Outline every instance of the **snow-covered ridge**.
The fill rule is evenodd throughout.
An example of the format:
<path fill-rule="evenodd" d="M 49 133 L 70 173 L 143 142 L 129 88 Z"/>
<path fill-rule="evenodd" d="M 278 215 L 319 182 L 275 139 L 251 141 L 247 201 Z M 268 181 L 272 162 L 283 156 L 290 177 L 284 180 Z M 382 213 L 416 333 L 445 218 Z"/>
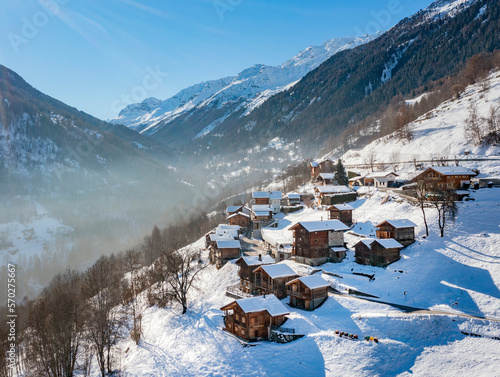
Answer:
<path fill-rule="evenodd" d="M 454 16 L 470 6 L 478 0 L 438 0 L 432 4 L 426 9 L 430 17 L 437 18 L 442 17 L 446 15 L 450 17 L 454 17 Z"/>
<path fill-rule="evenodd" d="M 181 91 L 174 96 L 164 101 L 153 98 L 149 98 L 140 103 L 129 105 L 120 112 L 117 118 L 109 121 L 115 124 L 123 124 L 132 129 L 147 135 L 152 135 L 164 124 L 195 108 L 206 108 L 213 107 L 220 108 L 227 104 L 238 104 L 237 109 L 245 108 L 244 116 L 248 114 L 261 105 L 271 96 L 287 89 L 292 86 L 313 69 L 338 52 L 364 44 L 376 38 L 379 34 L 361 36 L 330 39 L 319 46 L 309 47 L 279 66 L 270 66 L 258 64 L 244 70 L 237 75 L 200 83 L 187 88 Z M 206 127 L 197 137 L 203 136 L 211 132 L 221 122 L 216 121 Z M 230 110 L 224 116 L 224 118 L 230 115 Z"/>

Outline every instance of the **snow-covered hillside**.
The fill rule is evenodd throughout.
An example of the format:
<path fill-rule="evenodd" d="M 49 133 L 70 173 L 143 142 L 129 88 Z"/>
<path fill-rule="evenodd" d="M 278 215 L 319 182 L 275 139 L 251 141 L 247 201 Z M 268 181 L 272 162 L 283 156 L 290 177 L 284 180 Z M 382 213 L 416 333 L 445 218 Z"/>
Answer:
<path fill-rule="evenodd" d="M 366 43 L 377 37 L 379 34 L 353 37 L 338 38 L 326 41 L 320 46 L 309 47 L 279 66 L 270 66 L 258 64 L 244 70 L 237 75 L 200 83 L 184 89 L 174 96 L 164 101 L 153 98 L 149 98 L 138 104 L 131 104 L 121 111 L 116 119 L 109 120 L 115 124 L 124 124 L 130 128 L 147 135 L 152 135 L 162 126 L 179 116 L 195 108 L 219 108 L 229 104 L 238 104 L 237 109 L 245 108 L 244 116 L 261 105 L 271 96 L 292 86 L 305 75 L 330 57 L 338 52 Z M 218 122 L 210 122 L 198 136 L 203 136 L 212 131 L 223 119 Z M 223 117 L 225 119 L 234 109 L 228 111 Z"/>
<path fill-rule="evenodd" d="M 459 158 L 459 165 L 472 169 L 480 169 L 481 176 L 500 175 L 500 146 L 476 146 L 466 139 L 466 120 L 469 115 L 471 103 L 475 103 L 479 117 L 489 117 L 491 108 L 496 109 L 500 104 L 500 70 L 491 74 L 486 81 L 467 87 L 458 99 L 454 98 L 443 103 L 432 111 L 422 116 L 409 125 L 414 138 L 410 141 L 397 140 L 393 134 L 377 140 L 369 144 L 361 150 L 349 150 L 342 158 L 346 166 L 353 166 L 352 170 L 356 170 L 355 166 L 365 164 L 374 157 L 375 163 L 386 164 L 386 168 L 394 170 L 404 178 L 412 177 L 415 173 L 414 162 L 430 160 L 437 161 L 443 159 L 453 160 Z M 430 166 L 433 162 L 424 162 L 423 166 Z M 408 162 L 405 164 L 393 164 L 393 162 Z M 486 159 L 480 162 L 476 159 Z M 450 165 L 455 164 L 451 160 Z M 379 170 L 385 170 L 382 166 Z"/>

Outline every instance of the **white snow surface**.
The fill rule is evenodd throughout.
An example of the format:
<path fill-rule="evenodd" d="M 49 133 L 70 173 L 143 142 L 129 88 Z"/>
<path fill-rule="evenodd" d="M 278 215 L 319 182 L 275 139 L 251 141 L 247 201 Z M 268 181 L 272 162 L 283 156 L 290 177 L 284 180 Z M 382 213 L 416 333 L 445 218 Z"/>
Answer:
<path fill-rule="evenodd" d="M 165 124 L 195 108 L 221 107 L 226 104 L 238 104 L 237 109 L 245 108 L 243 115 L 247 115 L 256 108 L 260 106 L 270 97 L 275 94 L 290 88 L 309 72 L 338 52 L 364 44 L 374 39 L 380 35 L 380 33 L 358 37 L 347 37 L 328 40 L 319 46 L 309 47 L 279 66 L 269 66 L 262 64 L 257 64 L 242 71 L 238 75 L 196 84 L 181 91 L 172 97 L 164 101 L 153 98 L 148 98 L 141 103 L 131 104 L 124 108 L 117 117 L 108 121 L 115 124 L 123 124 L 132 129 L 150 136 L 156 132 Z M 213 131 L 231 112 L 226 112 L 222 117 L 214 121 L 197 134 L 196 138 L 202 137 Z"/>
<path fill-rule="evenodd" d="M 237 303 L 245 313 L 250 313 L 257 312 L 266 311 L 273 317 L 282 315 L 289 314 L 289 310 L 280 302 L 275 295 L 271 294 L 269 295 L 236 300 Z"/>

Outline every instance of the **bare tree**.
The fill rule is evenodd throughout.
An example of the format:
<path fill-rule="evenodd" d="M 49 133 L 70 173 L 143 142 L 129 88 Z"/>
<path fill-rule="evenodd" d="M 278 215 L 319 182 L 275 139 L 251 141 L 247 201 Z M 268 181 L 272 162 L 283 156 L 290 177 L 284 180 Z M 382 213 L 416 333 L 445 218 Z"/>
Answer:
<path fill-rule="evenodd" d="M 186 250 L 178 250 L 169 254 L 165 258 L 165 266 L 168 272 L 168 277 L 166 282 L 170 296 L 182 306 L 182 314 L 185 314 L 188 308 L 188 302 L 187 295 L 191 288 L 192 288 L 197 276 L 208 264 L 203 265 L 199 251 L 188 249 Z"/>
<path fill-rule="evenodd" d="M 92 266 L 86 271 L 86 275 L 84 287 L 84 293 L 88 300 L 88 309 L 86 314 L 87 320 L 87 331 L 95 352 L 102 377 L 108 373 L 112 373 L 112 359 L 111 350 L 112 346 L 116 344 L 120 337 L 120 332 L 122 324 L 120 316 L 114 308 L 119 304 L 119 295 L 118 286 L 120 273 L 117 263 L 116 258 L 103 256 Z"/>
<path fill-rule="evenodd" d="M 83 316 L 83 301 L 80 294 L 81 286 L 80 275 L 73 271 L 69 270 L 62 274 L 57 275 L 30 308 L 28 323 L 29 336 L 27 339 L 29 343 L 28 350 L 28 367 L 33 375 L 41 375 L 53 377 L 64 377 L 73 376 L 82 341 L 82 331 L 84 323 Z"/>
<path fill-rule="evenodd" d="M 426 218 L 425 205 L 427 202 L 427 196 L 426 198 L 427 191 L 427 187 L 426 182 L 427 181 L 423 180 L 417 183 L 416 194 L 417 201 L 420 208 L 422 212 L 425 228 L 425 234 L 427 238 L 429 235 L 429 231 L 427 222 Z"/>
<path fill-rule="evenodd" d="M 475 103 L 471 103 L 469 107 L 469 111 L 468 116 L 466 120 L 466 126 L 465 131 L 467 140 L 468 140 L 476 145 L 480 145 L 483 140 L 483 133 L 481 125 L 482 120 L 480 116 L 479 116 L 477 112 L 477 108 Z"/>
<path fill-rule="evenodd" d="M 393 167 L 393 169 L 397 170 L 398 166 L 398 163 L 400 163 L 401 155 L 399 151 L 398 150 L 394 150 L 389 157 L 389 161 L 390 163 Z"/>
<path fill-rule="evenodd" d="M 433 206 L 437 209 L 438 213 L 438 226 L 440 230 L 440 237 L 444 237 L 444 232 L 447 221 L 447 219 L 451 219 L 453 222 L 458 213 L 458 209 L 453 192 L 448 190 L 443 191 L 434 192 L 430 200 Z"/>
<path fill-rule="evenodd" d="M 129 286 L 131 293 L 131 305 L 133 320 L 133 328 L 131 334 L 133 340 L 138 344 L 142 333 L 142 313 L 138 309 L 136 299 L 138 291 L 138 280 L 137 271 L 141 266 L 140 261 L 141 257 L 140 253 L 133 249 L 130 249 L 125 252 L 125 265 L 126 269 L 130 274 L 130 286 Z"/>
<path fill-rule="evenodd" d="M 375 149 L 372 146 L 367 152 L 367 153 L 364 158 L 364 164 L 366 164 L 371 170 L 373 173 L 375 165 L 376 157 Z"/>

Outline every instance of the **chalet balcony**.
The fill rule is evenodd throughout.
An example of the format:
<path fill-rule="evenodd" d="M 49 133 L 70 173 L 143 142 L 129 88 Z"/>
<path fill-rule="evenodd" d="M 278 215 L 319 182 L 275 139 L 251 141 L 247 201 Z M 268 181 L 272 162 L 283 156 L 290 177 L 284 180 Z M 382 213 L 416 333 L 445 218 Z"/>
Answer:
<path fill-rule="evenodd" d="M 298 291 L 288 290 L 287 293 L 289 296 L 294 297 L 301 299 L 313 300 L 316 299 L 325 297 L 325 293 L 323 292 L 313 292 L 311 295 L 311 291 L 307 293 L 303 291 Z"/>

